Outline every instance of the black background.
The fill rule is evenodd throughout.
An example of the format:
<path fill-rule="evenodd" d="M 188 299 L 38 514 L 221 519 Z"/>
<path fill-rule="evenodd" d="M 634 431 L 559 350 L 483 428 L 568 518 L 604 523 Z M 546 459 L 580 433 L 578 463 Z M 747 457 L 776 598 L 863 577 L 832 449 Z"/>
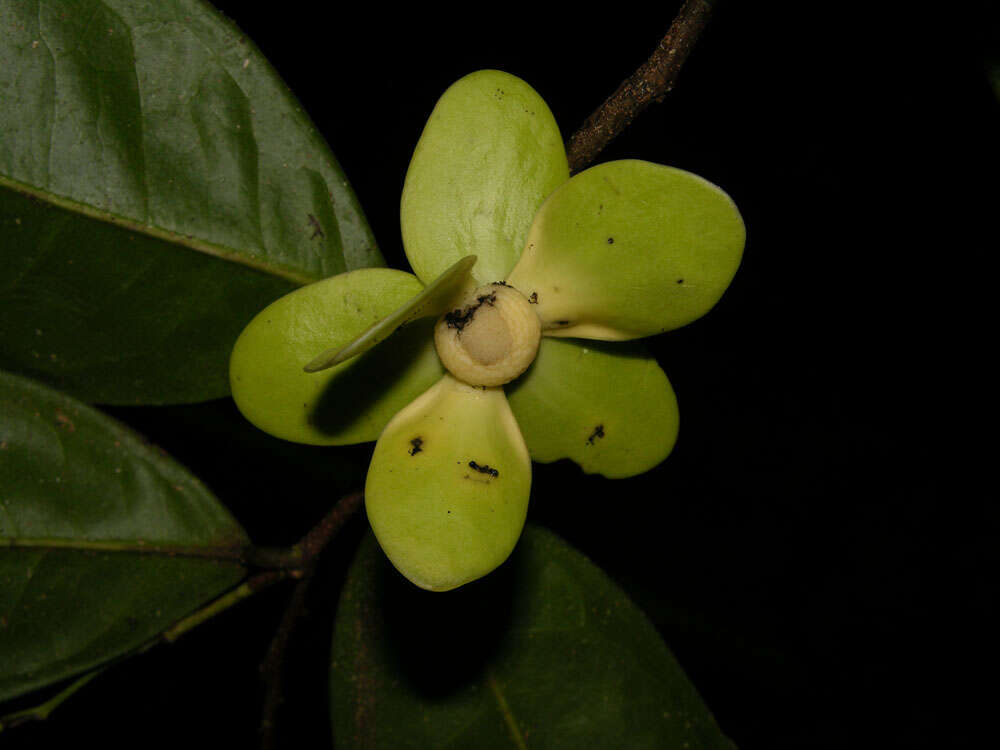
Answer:
<path fill-rule="evenodd" d="M 984 392 L 986 356 L 996 343 L 987 318 L 997 157 L 998 109 L 982 59 L 996 45 L 996 11 L 987 3 L 892 11 L 882 4 L 722 2 L 671 94 L 640 117 L 599 159 L 639 158 L 689 169 L 720 185 L 736 200 L 749 230 L 744 262 L 730 290 L 707 318 L 649 342 L 678 392 L 683 421 L 678 446 L 668 461 L 641 477 L 615 482 L 584 475 L 569 462 L 536 467 L 530 517 L 573 543 L 612 576 L 653 620 L 729 736 L 742 748 L 959 747 L 970 745 L 990 698 L 971 689 L 970 677 L 985 666 L 986 615 L 995 600 L 997 513 L 988 492 L 968 481 L 980 461 L 973 447 L 996 445 L 972 427 L 991 428 Z M 539 17 L 541 6 L 467 4 L 463 10 L 351 8 L 324 2 L 285 0 L 279 4 L 217 3 L 257 43 L 315 120 L 352 181 L 390 266 L 407 268 L 399 237 L 398 201 L 409 156 L 435 100 L 452 81 L 478 68 L 499 68 L 524 78 L 546 98 L 566 136 L 654 49 L 680 3 L 563 7 L 559 16 Z M 216 619 L 181 641 L 112 670 L 55 713 L 49 723 L 2 736 L 1 745 L 38 748 L 93 736 L 106 746 L 254 746 L 260 696 L 257 669 L 289 589 L 281 587 Z M 228 400 L 198 406 L 109 410 L 165 448 L 205 480 L 262 545 L 288 544 L 308 528 L 340 493 L 360 487 L 371 446 L 328 450 L 282 445 L 244 423 Z M 355 520 L 326 559 L 306 623 L 292 650 L 282 746 L 327 747 L 326 674 L 329 631 L 339 582 L 365 522 Z"/>

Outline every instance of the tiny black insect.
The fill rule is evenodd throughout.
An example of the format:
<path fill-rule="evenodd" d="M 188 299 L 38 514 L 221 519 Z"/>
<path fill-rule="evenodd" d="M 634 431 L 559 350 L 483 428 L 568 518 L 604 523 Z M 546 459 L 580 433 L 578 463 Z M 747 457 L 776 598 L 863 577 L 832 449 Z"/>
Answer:
<path fill-rule="evenodd" d="M 479 473 L 487 474 L 493 477 L 498 477 L 499 471 L 487 465 L 480 465 L 474 461 L 469 461 L 468 466 Z"/>
<path fill-rule="evenodd" d="M 595 427 L 593 431 L 586 441 L 588 445 L 593 445 L 596 439 L 603 438 L 605 435 L 603 424 L 600 424 Z"/>

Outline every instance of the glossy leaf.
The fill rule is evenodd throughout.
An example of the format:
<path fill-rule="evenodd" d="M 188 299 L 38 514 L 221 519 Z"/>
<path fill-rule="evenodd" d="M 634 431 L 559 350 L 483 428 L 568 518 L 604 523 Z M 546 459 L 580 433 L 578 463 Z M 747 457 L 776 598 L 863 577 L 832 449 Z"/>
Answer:
<path fill-rule="evenodd" d="M 432 595 L 400 582 L 370 537 L 361 546 L 341 596 L 335 627 L 330 681 L 334 738 L 337 748 L 479 748 L 486 750 L 528 747 L 539 750 L 594 748 L 732 750 L 732 746 L 649 621 L 610 579 L 579 553 L 547 531 L 528 526 L 510 560 L 493 575 L 445 596 Z"/>
<path fill-rule="evenodd" d="M 321 372 L 309 373 L 303 369 L 323 348 L 345 346 L 370 326 L 411 302 L 424 288 L 414 275 L 392 269 L 362 269 L 333 277 L 289 293 L 260 312 L 247 326 L 233 347 L 230 370 L 233 397 L 241 412 L 258 427 L 275 436 L 296 442 L 319 445 L 342 445 L 375 440 L 392 416 L 437 381 L 443 371 L 433 347 L 433 319 L 425 319 L 410 323 L 366 353 Z"/>
<path fill-rule="evenodd" d="M 745 227 L 733 202 L 721 189 L 697 176 L 679 169 L 633 160 L 604 163 L 576 175 L 548 199 L 535 218 L 522 257 L 507 280 L 535 301 L 547 335 L 617 340 L 642 337 L 677 328 L 705 314 L 719 299 L 738 269 L 745 241 Z"/>
<path fill-rule="evenodd" d="M 439 382 L 393 418 L 377 442 L 367 478 L 364 500 L 370 524 L 387 556 L 403 575 L 420 587 L 438 591 L 450 590 L 491 572 L 507 558 L 516 543 L 525 520 L 530 490 L 531 470 L 528 452 L 501 388 L 471 387 L 446 374 Z"/>
<path fill-rule="evenodd" d="M 0 701 L 80 673 L 140 646 L 179 619 L 236 584 L 245 574 L 236 557 L 249 543 L 243 530 L 206 488 L 172 460 L 103 415 L 66 396 L 22 378 L 0 373 Z"/>
<path fill-rule="evenodd" d="M 346 361 L 369 350 L 389 336 L 402 325 L 424 317 L 440 315 L 449 309 L 455 299 L 470 283 L 470 271 L 476 260 L 476 256 L 467 256 L 454 264 L 413 298 L 396 310 L 372 325 L 360 335 L 345 346 L 338 346 L 324 351 L 304 367 L 305 372 L 318 372 Z"/>
<path fill-rule="evenodd" d="M 640 343 L 583 341 L 579 340 L 544 338 L 536 360 L 524 376 L 507 387 L 507 395 L 533 460 L 545 463 L 569 457 L 589 473 L 600 473 L 612 479 L 633 476 L 653 468 L 671 452 L 677 437 L 679 422 L 677 400 L 667 376 Z"/>
<path fill-rule="evenodd" d="M 0 17 L 0 215 L 4 268 L 0 284 L 0 366 L 29 374 L 86 399 L 108 403 L 192 402 L 227 395 L 227 355 L 241 328 L 262 307 L 295 287 L 350 269 L 383 264 L 366 221 L 339 165 L 297 102 L 253 44 L 207 3 L 196 0 L 164 0 L 154 3 L 61 1 L 3 3 Z"/>
<path fill-rule="evenodd" d="M 501 71 L 482 70 L 461 78 L 443 94 L 430 116 L 416 148 L 406 176 L 401 205 L 401 228 L 406 253 L 415 274 L 427 283 L 460 258 L 474 253 L 479 259 L 472 273 L 481 285 L 504 279 L 519 257 L 534 214 L 547 196 L 568 178 L 569 173 L 561 136 L 552 114 L 540 96 L 522 80 Z"/>

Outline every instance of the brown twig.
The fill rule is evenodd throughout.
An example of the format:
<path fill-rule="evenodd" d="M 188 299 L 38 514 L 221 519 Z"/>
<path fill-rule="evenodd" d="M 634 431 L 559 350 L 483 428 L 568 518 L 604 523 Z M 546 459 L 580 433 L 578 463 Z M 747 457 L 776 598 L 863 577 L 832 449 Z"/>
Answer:
<path fill-rule="evenodd" d="M 654 101 L 659 102 L 673 87 L 681 68 L 709 20 L 715 0 L 686 0 L 663 38 L 652 55 L 591 115 L 568 141 L 567 150 L 570 172 L 576 173 L 589 165 L 604 148 L 631 123 L 633 119 Z"/>
<path fill-rule="evenodd" d="M 308 563 L 314 563 L 317 556 L 340 530 L 349 519 L 360 509 L 363 499 L 363 492 L 356 492 L 342 497 L 318 524 L 307 533 L 300 541 L 297 546 L 302 552 L 303 559 Z"/>
<path fill-rule="evenodd" d="M 347 522 L 360 509 L 364 495 L 358 492 L 343 497 L 314 528 L 309 531 L 293 549 L 298 554 L 298 564 L 293 575 L 299 578 L 260 668 L 264 691 L 261 721 L 259 726 L 261 749 L 268 750 L 278 747 L 277 738 L 277 715 L 283 701 L 285 655 L 295 630 L 305 614 L 308 589 L 313 579 L 320 553 Z"/>
<path fill-rule="evenodd" d="M 284 680 L 284 662 L 289 643 L 299 621 L 306 613 L 306 596 L 313 577 L 311 573 L 298 580 L 260 668 L 264 691 L 259 732 L 261 750 L 270 750 L 277 747 L 277 716 L 283 702 Z"/>
<path fill-rule="evenodd" d="M 342 497 L 324 517 L 296 544 L 289 548 L 270 548 L 256 547 L 247 552 L 247 561 L 255 568 L 289 571 L 293 577 L 301 577 L 303 571 L 308 570 L 319 554 L 340 529 L 360 508 L 363 500 L 363 493 L 357 492 Z"/>

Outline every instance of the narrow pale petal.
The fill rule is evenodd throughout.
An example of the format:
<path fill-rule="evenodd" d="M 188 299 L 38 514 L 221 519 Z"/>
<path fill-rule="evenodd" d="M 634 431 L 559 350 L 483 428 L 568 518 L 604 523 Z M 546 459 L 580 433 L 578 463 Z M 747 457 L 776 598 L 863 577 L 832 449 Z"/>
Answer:
<path fill-rule="evenodd" d="M 528 452 L 502 389 L 468 386 L 448 375 L 400 412 L 388 425 L 378 440 L 369 470 L 365 493 L 367 514 L 378 541 L 395 567 L 416 585 L 431 590 L 450 590 L 487 574 L 506 559 L 515 546 L 525 520 L 530 489 L 531 468 Z"/>
<path fill-rule="evenodd" d="M 530 369 L 518 380 L 507 387 L 508 398 L 533 459 L 544 463 L 569 457 L 589 473 L 600 473 L 613 479 L 632 476 L 651 469 L 671 452 L 678 433 L 678 410 L 675 394 L 664 372 L 640 343 L 604 342 L 546 338 L 542 340 L 538 356 Z"/>
<path fill-rule="evenodd" d="M 577 174 L 546 201 L 534 219 L 522 257 L 507 280 L 535 302 L 546 335 L 611 340 L 639 338 L 680 327 L 705 314 L 719 299 L 734 276 L 741 259 L 745 238 L 744 222 L 731 199 L 718 187 L 693 174 L 669 167 L 633 160 L 606 163 Z"/>
<path fill-rule="evenodd" d="M 375 440 L 393 415 L 437 380 L 443 371 L 432 344 L 433 319 L 412 322 L 365 354 L 319 373 L 306 373 L 303 368 L 323 347 L 349 343 L 361 332 L 422 292 L 423 284 L 412 274 L 388 269 L 363 269 L 335 276 L 294 291 L 268 306 L 247 325 L 234 346 L 230 362 L 230 379 L 233 396 L 239 409 L 251 422 L 268 433 L 287 440 L 318 445 L 341 445 Z"/>
<path fill-rule="evenodd" d="M 562 140 L 553 116 L 542 98 L 524 81 L 500 71 L 483 70 L 461 78 L 442 95 L 428 121 L 411 160 L 404 187 L 401 206 L 401 228 L 406 254 L 417 276 L 426 283 L 464 255 L 474 254 L 480 257 L 472 273 L 480 284 L 502 280 L 519 258 L 533 216 L 546 197 L 570 176 Z"/>
<path fill-rule="evenodd" d="M 337 345 L 319 354 L 303 368 L 310 373 L 321 371 L 346 361 L 369 350 L 389 336 L 401 326 L 424 317 L 440 315 L 447 311 L 453 302 L 467 286 L 472 286 L 470 270 L 476 261 L 476 256 L 467 256 L 451 266 L 421 292 L 391 313 L 375 323 L 346 345 Z"/>

